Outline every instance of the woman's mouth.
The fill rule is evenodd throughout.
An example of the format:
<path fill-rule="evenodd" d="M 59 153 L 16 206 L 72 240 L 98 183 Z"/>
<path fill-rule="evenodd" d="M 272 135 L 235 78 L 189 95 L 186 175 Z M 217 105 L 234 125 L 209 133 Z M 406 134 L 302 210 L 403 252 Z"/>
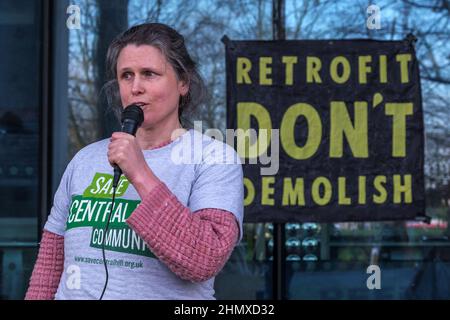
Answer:
<path fill-rule="evenodd" d="M 141 102 L 137 102 L 135 103 L 131 103 L 138 106 L 141 107 L 142 107 L 146 105 L 147 105 L 147 103 Z"/>

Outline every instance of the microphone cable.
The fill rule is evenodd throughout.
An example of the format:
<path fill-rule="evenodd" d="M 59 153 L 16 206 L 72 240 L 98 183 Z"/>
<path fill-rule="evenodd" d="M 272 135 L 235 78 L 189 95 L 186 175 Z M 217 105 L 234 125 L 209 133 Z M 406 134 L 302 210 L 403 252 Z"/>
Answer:
<path fill-rule="evenodd" d="M 122 112 L 121 119 L 122 124 L 121 131 L 135 136 L 138 128 L 142 123 L 144 119 L 144 114 L 142 109 L 139 105 L 135 104 L 131 104 L 125 108 Z M 122 171 L 118 165 L 114 165 L 113 188 L 113 194 L 111 204 L 111 210 L 109 211 L 106 223 L 104 230 L 102 242 L 102 253 L 106 276 L 104 287 L 101 295 L 99 300 L 102 300 L 108 283 L 109 277 L 107 264 L 105 256 L 105 241 L 110 221 L 110 216 L 114 209 L 114 204 L 117 186 L 119 181 L 122 174 Z"/>
<path fill-rule="evenodd" d="M 111 209 L 108 214 L 105 228 L 104 229 L 102 243 L 102 250 L 103 262 L 104 264 L 106 277 L 104 287 L 100 297 L 99 300 L 102 300 L 107 287 L 108 282 L 109 278 L 108 269 L 105 256 L 105 242 L 106 236 L 109 226 L 111 214 L 113 212 L 115 199 L 116 189 L 117 185 L 116 181 L 114 181 L 113 186 L 113 193 L 111 203 Z"/>

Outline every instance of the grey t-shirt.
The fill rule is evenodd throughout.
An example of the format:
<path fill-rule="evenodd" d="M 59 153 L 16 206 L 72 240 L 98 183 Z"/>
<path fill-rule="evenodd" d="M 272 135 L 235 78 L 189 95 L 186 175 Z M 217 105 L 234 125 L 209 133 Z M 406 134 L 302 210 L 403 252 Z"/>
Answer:
<path fill-rule="evenodd" d="M 44 229 L 64 237 L 64 268 L 55 299 L 98 299 L 103 289 L 105 277 L 101 245 L 105 237 L 105 252 L 109 275 L 108 286 L 103 299 L 214 299 L 213 279 L 198 283 L 183 280 L 170 271 L 167 267 L 154 256 L 145 243 L 125 222 L 139 204 L 141 199 L 131 183 L 123 175 L 116 190 L 116 197 L 108 232 L 103 235 L 108 211 L 111 207 L 111 201 L 113 170 L 107 159 L 108 138 L 87 146 L 78 152 L 68 165 L 55 195 L 50 215 Z M 179 201 L 193 212 L 206 208 L 216 208 L 226 210 L 235 215 L 240 227 L 240 238 L 242 238 L 243 204 L 243 183 L 242 166 L 236 152 L 228 145 L 210 138 L 194 130 L 189 130 L 166 146 L 151 150 L 143 150 L 145 159 L 154 173 L 177 197 Z"/>

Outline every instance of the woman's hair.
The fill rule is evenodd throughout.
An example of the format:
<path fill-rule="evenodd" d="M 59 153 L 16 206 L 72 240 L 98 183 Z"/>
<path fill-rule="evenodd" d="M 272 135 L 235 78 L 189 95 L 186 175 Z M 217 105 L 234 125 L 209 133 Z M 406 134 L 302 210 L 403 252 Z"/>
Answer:
<path fill-rule="evenodd" d="M 159 49 L 173 68 L 176 74 L 178 79 L 187 83 L 189 87 L 188 93 L 184 96 L 180 96 L 179 105 L 179 120 L 185 125 L 184 121 L 186 113 L 193 113 L 197 107 L 203 100 L 205 96 L 205 88 L 204 83 L 197 69 L 196 63 L 192 60 L 186 48 L 183 36 L 169 26 L 159 23 L 144 23 L 130 28 L 116 37 L 109 46 L 107 53 L 107 77 L 108 81 L 103 88 L 108 99 L 108 103 L 113 109 L 119 120 L 122 109 L 119 88 L 117 80 L 117 63 L 119 55 L 122 49 L 128 45 L 132 44 L 137 46 L 142 45 L 149 45 Z"/>

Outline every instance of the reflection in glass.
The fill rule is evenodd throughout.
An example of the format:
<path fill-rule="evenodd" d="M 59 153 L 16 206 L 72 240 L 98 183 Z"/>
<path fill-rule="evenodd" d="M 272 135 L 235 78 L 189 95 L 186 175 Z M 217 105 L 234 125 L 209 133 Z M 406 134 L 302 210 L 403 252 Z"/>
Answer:
<path fill-rule="evenodd" d="M 320 231 L 320 225 L 317 223 L 304 223 L 302 226 L 303 231 L 305 236 L 310 236 L 317 235 Z"/>
<path fill-rule="evenodd" d="M 37 236 L 38 192 L 39 120 L 40 100 L 39 87 L 40 64 L 39 19 L 39 7 L 38 2 L 21 0 L 19 1 L 4 1 L 0 3 L 0 10 L 4 23 L 0 23 L 0 39 L 9 44 L 0 48 L 0 59 L 1 63 L 0 82 L 0 144 L 0 242 L 21 241 L 36 241 Z"/>
<path fill-rule="evenodd" d="M 23 249 L 36 246 L 37 238 L 39 182 L 39 151 L 40 139 L 39 134 L 41 102 L 40 90 L 41 68 L 40 2 L 32 0 L 0 1 L 0 39 L 5 43 L 0 50 L 0 169 L 0 299 L 22 299 L 35 257 L 36 249 Z"/>
<path fill-rule="evenodd" d="M 301 248 L 302 244 L 301 240 L 300 240 L 296 238 L 289 238 L 288 240 L 287 238 L 285 245 L 286 251 L 286 255 L 292 255 L 290 254 L 300 255 L 301 253 Z"/>
<path fill-rule="evenodd" d="M 288 261 L 301 261 L 301 257 L 299 255 L 295 254 L 291 254 L 287 256 L 286 259 Z"/>
<path fill-rule="evenodd" d="M 286 223 L 285 227 L 286 233 L 286 237 L 301 237 L 302 225 L 299 223 Z"/>

